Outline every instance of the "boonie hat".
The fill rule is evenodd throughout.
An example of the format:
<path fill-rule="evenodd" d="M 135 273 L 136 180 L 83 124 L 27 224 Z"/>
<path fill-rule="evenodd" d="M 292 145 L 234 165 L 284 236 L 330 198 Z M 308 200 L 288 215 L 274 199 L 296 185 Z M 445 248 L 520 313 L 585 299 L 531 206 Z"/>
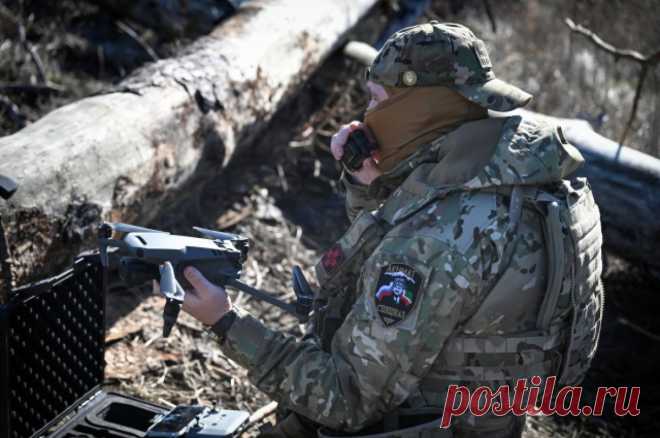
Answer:
<path fill-rule="evenodd" d="M 525 105 L 532 99 L 532 95 L 511 84 L 496 78 L 492 69 L 492 65 L 484 42 L 475 36 L 472 31 L 463 25 L 451 23 L 442 23 L 434 20 L 429 23 L 407 27 L 393 34 L 383 46 L 367 71 L 367 79 L 385 86 L 396 87 L 412 87 L 445 86 L 458 92 L 471 101 L 491 110 L 500 111 L 509 111 Z"/>

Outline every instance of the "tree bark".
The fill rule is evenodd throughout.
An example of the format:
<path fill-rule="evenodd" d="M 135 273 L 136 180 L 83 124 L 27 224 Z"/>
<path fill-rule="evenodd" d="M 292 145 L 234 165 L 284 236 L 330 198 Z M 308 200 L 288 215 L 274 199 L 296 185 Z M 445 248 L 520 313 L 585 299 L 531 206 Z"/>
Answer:
<path fill-rule="evenodd" d="M 100 219 L 148 222 L 158 212 L 159 202 L 168 190 L 179 187 L 194 174 L 203 152 L 219 158 L 218 166 L 225 164 L 237 146 L 247 144 L 259 135 L 275 111 L 300 88 L 309 76 L 377 0 L 336 0 L 319 2 L 306 0 L 254 0 L 247 3 L 208 36 L 197 41 L 179 57 L 160 61 L 142 68 L 109 93 L 87 98 L 55 110 L 17 133 L 0 139 L 0 173 L 16 179 L 20 188 L 9 203 L 0 203 L 0 215 L 7 231 L 14 262 L 14 274 L 19 284 L 35 277 L 42 277 L 67 264 L 91 239 Z"/>

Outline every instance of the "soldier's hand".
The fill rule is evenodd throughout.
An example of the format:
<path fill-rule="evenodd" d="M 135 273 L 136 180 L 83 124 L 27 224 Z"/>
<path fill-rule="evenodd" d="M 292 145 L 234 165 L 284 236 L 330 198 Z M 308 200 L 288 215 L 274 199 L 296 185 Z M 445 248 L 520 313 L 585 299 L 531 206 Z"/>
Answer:
<path fill-rule="evenodd" d="M 232 308 L 231 300 L 223 288 L 210 282 L 198 270 L 193 267 L 188 267 L 183 271 L 186 278 L 195 289 L 191 291 L 186 291 L 186 293 L 183 305 L 183 310 L 190 314 L 201 322 L 207 325 L 213 325 L 226 313 Z"/>
<path fill-rule="evenodd" d="M 331 140 L 331 151 L 334 157 L 338 162 L 344 154 L 344 147 L 350 134 L 357 129 L 366 129 L 366 126 L 362 122 L 354 121 L 342 126 L 338 132 L 334 134 Z M 375 178 L 382 174 L 377 165 L 373 157 L 364 160 L 360 169 L 355 172 L 349 172 L 358 182 L 365 185 L 369 185 Z"/>

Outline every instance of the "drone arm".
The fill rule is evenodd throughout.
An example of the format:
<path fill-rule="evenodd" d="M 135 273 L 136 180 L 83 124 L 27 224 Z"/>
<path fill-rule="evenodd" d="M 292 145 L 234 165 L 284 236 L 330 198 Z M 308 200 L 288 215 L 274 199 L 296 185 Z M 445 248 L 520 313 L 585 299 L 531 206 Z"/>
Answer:
<path fill-rule="evenodd" d="M 164 231 L 147 228 L 124 223 L 104 223 L 104 226 L 109 226 L 112 230 L 120 233 L 143 232 L 155 233 L 170 234 Z"/>
<path fill-rule="evenodd" d="M 110 247 L 120 249 L 118 250 L 130 251 L 131 248 L 122 240 L 109 238 L 99 238 L 99 249 L 102 266 L 107 268 L 109 265 L 109 255 L 108 250 Z"/>
<path fill-rule="evenodd" d="M 230 240 L 228 241 L 236 240 L 238 236 L 234 235 L 236 234 L 222 232 L 208 229 L 200 227 L 195 226 L 192 228 L 203 236 L 208 238 L 220 240 Z"/>
<path fill-rule="evenodd" d="M 250 295 L 259 300 L 264 301 L 281 309 L 288 313 L 298 316 L 296 310 L 295 306 L 287 303 L 275 297 L 268 293 L 252 287 L 235 279 L 228 279 L 225 285 L 242 291 Z"/>
<path fill-rule="evenodd" d="M 300 318 L 304 323 L 308 319 L 313 306 L 314 297 L 314 293 L 308 283 L 301 268 L 298 266 L 294 266 L 292 274 L 293 287 L 296 297 L 296 311 Z"/>

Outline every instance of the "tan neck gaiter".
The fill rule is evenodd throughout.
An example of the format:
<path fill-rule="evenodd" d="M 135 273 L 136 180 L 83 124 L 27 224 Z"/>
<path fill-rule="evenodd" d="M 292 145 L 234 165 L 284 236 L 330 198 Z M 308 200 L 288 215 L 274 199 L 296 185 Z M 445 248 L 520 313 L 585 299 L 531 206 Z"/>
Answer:
<path fill-rule="evenodd" d="M 467 99 L 458 93 L 446 87 L 415 87 L 404 89 L 387 87 L 389 98 L 365 113 L 365 123 L 374 135 L 379 146 L 379 155 L 378 166 L 383 172 L 387 172 L 414 152 L 418 146 L 427 143 L 443 134 L 452 130 L 462 123 L 487 117 L 487 110 Z"/>

